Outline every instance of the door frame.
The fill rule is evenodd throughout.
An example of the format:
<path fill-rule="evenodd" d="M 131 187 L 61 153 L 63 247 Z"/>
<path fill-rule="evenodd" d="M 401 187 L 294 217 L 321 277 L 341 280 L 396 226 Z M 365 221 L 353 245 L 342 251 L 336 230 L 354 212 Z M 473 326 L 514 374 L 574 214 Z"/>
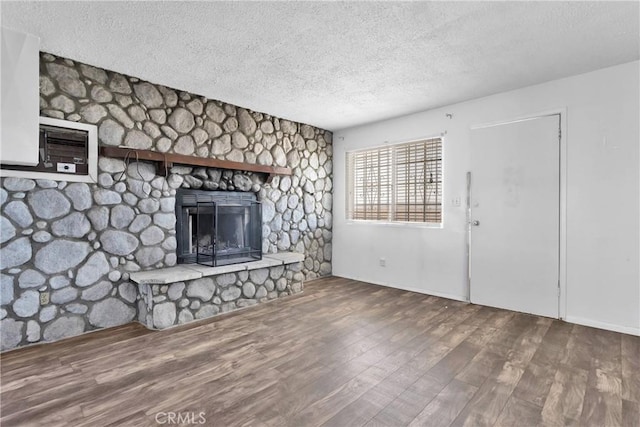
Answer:
<path fill-rule="evenodd" d="M 478 129 L 514 123 L 544 117 L 558 115 L 560 120 L 559 157 L 559 248 L 558 258 L 559 262 L 558 280 L 559 284 L 558 311 L 558 318 L 562 320 L 566 319 L 567 305 L 567 193 L 567 154 L 568 150 L 567 143 L 568 139 L 567 122 L 567 106 L 553 109 L 545 110 L 501 120 L 470 125 L 470 131 Z M 468 247 L 467 256 L 467 267 L 468 271 L 467 292 L 468 299 L 470 302 L 471 282 L 470 272 L 471 254 L 470 241 L 471 235 L 470 216 L 471 206 L 467 205 L 467 243 Z M 470 189 L 468 185 L 467 200 L 470 200 Z M 472 171 L 469 179 L 473 180 Z"/>

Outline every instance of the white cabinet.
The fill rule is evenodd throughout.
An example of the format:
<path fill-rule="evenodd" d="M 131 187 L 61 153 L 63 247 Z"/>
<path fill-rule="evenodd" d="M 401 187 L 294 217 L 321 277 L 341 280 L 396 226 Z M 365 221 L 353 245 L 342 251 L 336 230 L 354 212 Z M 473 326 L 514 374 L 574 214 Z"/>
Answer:
<path fill-rule="evenodd" d="M 38 161 L 39 133 L 39 38 L 33 35 L 9 29 L 2 27 L 1 32 L 1 54 L 0 58 L 1 68 L 1 99 L 0 122 L 0 160 L 3 164 L 26 165 L 36 165 Z"/>

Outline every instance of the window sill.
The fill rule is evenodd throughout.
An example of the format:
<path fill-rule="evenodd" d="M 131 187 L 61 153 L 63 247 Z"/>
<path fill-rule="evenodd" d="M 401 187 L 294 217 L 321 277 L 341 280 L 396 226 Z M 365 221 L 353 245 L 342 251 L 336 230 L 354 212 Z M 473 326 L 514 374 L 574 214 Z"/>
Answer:
<path fill-rule="evenodd" d="M 443 223 L 435 224 L 437 223 L 428 223 L 406 222 L 375 221 L 373 220 L 347 220 L 347 225 L 368 225 L 383 226 L 392 227 L 411 228 L 434 229 L 443 229 L 444 227 Z"/>

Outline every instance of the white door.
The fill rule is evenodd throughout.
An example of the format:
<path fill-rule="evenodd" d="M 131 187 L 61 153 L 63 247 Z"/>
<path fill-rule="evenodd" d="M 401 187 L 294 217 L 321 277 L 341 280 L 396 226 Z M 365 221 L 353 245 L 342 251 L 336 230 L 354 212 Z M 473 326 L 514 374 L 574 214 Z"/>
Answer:
<path fill-rule="evenodd" d="M 473 303 L 558 318 L 559 240 L 559 215 L 560 115 L 547 116 L 472 130 L 471 147 L 471 195 L 470 298 Z"/>

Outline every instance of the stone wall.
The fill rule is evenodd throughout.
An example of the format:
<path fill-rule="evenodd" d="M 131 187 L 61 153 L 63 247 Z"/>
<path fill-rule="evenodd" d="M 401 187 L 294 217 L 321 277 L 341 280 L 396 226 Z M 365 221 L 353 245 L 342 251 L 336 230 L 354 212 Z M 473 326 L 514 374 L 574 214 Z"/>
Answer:
<path fill-rule="evenodd" d="M 160 329 L 209 317 L 269 300 L 298 293 L 303 290 L 303 276 L 300 263 L 235 272 L 165 285 L 140 285 L 139 316 L 138 320 L 149 328 Z"/>
<path fill-rule="evenodd" d="M 140 291 L 129 280 L 130 272 L 171 266 L 176 263 L 175 214 L 175 190 L 180 187 L 224 190 L 257 191 L 263 206 L 263 251 L 268 252 L 289 250 L 305 254 L 305 260 L 300 272 L 305 279 L 331 274 L 332 138 L 327 131 L 267 115 L 43 53 L 41 57 L 40 98 L 41 115 L 98 125 L 99 145 L 122 146 L 267 165 L 292 167 L 293 176 L 277 177 L 267 185 L 264 175 L 175 165 L 167 177 L 156 175 L 154 164 L 146 163 L 108 158 L 99 157 L 99 175 L 97 184 L 72 183 L 37 179 L 4 178 L 0 184 L 1 220 L 1 275 L 0 312 L 3 349 L 76 335 L 89 330 L 123 324 L 139 317 Z M 226 303 L 225 310 L 244 305 L 239 295 Z"/>

